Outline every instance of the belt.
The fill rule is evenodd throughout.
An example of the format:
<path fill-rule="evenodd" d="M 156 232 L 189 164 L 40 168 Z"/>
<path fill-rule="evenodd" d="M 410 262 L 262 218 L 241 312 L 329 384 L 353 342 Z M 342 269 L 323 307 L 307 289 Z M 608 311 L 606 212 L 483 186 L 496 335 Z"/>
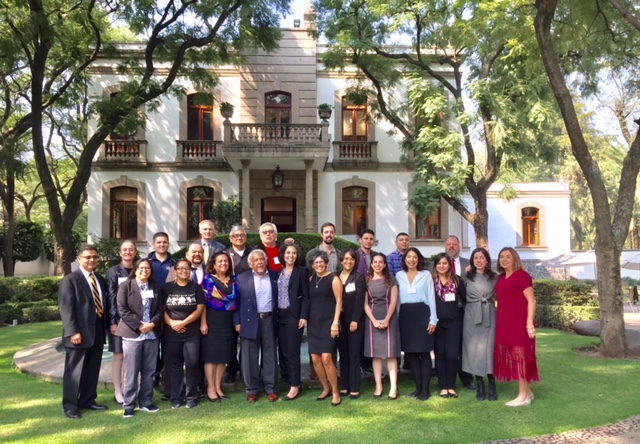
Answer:
<path fill-rule="evenodd" d="M 267 318 L 272 316 L 273 312 L 264 312 L 262 313 L 258 313 L 260 319 L 261 318 Z"/>

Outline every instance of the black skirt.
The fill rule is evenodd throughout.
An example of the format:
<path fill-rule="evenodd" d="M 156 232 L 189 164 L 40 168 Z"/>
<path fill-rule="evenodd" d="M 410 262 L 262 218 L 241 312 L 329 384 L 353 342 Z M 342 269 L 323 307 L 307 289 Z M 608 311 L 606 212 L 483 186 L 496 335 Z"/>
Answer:
<path fill-rule="evenodd" d="M 208 334 L 201 336 L 200 360 L 206 363 L 224 364 L 232 361 L 236 355 L 237 349 L 237 343 L 233 321 L 233 311 L 219 311 L 206 307 L 206 313 L 208 328 Z"/>
<path fill-rule="evenodd" d="M 421 302 L 417 303 L 408 303 L 400 305 L 399 318 L 399 322 L 401 341 L 401 348 L 404 353 L 423 353 L 432 351 L 434 347 L 434 335 L 428 335 L 428 327 L 430 315 L 430 311 L 429 306 Z"/>

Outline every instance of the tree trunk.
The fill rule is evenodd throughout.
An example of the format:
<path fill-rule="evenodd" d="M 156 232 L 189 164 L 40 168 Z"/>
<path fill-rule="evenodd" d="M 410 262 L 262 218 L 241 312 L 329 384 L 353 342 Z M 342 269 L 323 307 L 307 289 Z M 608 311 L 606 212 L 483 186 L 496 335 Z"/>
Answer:
<path fill-rule="evenodd" d="M 489 215 L 487 209 L 487 194 L 485 189 L 477 189 L 474 198 L 474 202 L 476 210 L 473 216 L 473 220 L 471 222 L 474 228 L 475 234 L 476 247 L 481 247 L 489 251 L 488 237 L 489 221 Z"/>
<path fill-rule="evenodd" d="M 624 358 L 627 353 L 622 302 L 618 295 L 620 284 L 620 266 L 619 259 L 624 239 L 617 243 L 616 228 L 623 225 L 629 211 L 625 224 L 628 231 L 631 213 L 622 199 L 629 198 L 620 194 L 614 222 L 610 211 L 609 200 L 598 166 L 592 157 L 584 137 L 571 95 L 566 85 L 564 75 L 560 67 L 551 36 L 551 26 L 558 0 L 536 0 L 537 12 L 534 23 L 537 41 L 546 72 L 555 95 L 571 143 L 573 155 L 578 162 L 587 182 L 595 210 L 594 222 L 596 229 L 595 247 L 597 264 L 598 280 L 597 284 L 601 311 L 601 353 L 607 357 Z M 625 167 L 620 181 L 628 181 L 632 178 L 632 190 L 635 194 L 635 182 L 638 173 L 637 168 L 633 176 L 634 157 L 630 157 L 631 149 L 625 160 L 625 166 L 630 169 L 628 174 L 633 178 L 625 177 Z"/>
<path fill-rule="evenodd" d="M 3 194 L 4 212 L 3 210 L 4 226 L 3 249 L 3 271 L 5 277 L 12 277 L 15 273 L 15 265 L 13 252 L 14 248 L 15 222 L 15 176 L 13 172 L 8 169 L 5 191 Z M 6 167 L 10 169 L 11 165 Z"/>

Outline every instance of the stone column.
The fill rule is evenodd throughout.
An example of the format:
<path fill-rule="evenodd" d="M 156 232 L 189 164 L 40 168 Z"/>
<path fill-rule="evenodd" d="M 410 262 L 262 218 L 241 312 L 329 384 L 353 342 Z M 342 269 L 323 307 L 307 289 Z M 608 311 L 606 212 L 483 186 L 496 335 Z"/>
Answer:
<path fill-rule="evenodd" d="M 241 159 L 242 171 L 242 182 L 241 186 L 242 198 L 242 224 L 245 228 L 250 229 L 250 184 L 250 165 L 251 161 L 248 159 Z"/>
<path fill-rule="evenodd" d="M 306 173 L 305 180 L 305 232 L 313 232 L 313 172 L 312 167 L 315 160 L 304 160 Z"/>

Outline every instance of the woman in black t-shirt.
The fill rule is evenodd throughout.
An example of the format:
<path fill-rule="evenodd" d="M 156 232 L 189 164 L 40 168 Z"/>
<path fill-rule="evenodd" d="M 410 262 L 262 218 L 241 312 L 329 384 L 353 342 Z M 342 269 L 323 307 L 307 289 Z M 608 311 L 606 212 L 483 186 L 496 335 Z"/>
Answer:
<path fill-rule="evenodd" d="M 162 291 L 164 304 L 164 326 L 163 337 L 170 364 L 170 397 L 172 408 L 179 408 L 182 404 L 183 381 L 184 375 L 183 364 L 186 370 L 186 408 L 194 408 L 197 404 L 197 387 L 199 380 L 200 323 L 198 322 L 204 309 L 205 300 L 201 286 L 190 279 L 192 269 L 189 260 L 181 259 L 176 262 L 175 267 L 176 281 L 165 284 Z"/>

